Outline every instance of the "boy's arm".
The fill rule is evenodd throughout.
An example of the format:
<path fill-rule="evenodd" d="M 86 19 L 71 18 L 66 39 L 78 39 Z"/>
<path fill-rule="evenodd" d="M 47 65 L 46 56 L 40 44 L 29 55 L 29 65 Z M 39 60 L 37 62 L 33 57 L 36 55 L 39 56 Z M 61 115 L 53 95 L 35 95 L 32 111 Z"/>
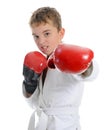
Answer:
<path fill-rule="evenodd" d="M 80 80 L 91 81 L 97 78 L 99 73 L 99 66 L 97 62 L 98 61 L 93 60 L 92 61 L 88 69 L 84 72 L 79 75 L 75 76 L 78 77 L 76 78 Z"/>
<path fill-rule="evenodd" d="M 45 57 L 46 56 L 43 56 L 40 52 L 34 51 L 32 52 L 28 52 L 30 53 L 26 54 L 24 61 L 23 68 L 23 74 L 24 78 L 22 88 L 23 86 L 23 94 L 25 97 L 29 97 L 33 94 L 37 87 L 39 82 L 39 79 L 40 75 L 47 66 L 47 61 Z"/>
<path fill-rule="evenodd" d="M 65 44 L 60 44 L 55 50 L 51 57 L 50 57 L 48 61 L 48 65 L 50 68 L 54 68 L 56 67 L 61 71 L 68 73 L 75 74 L 80 74 L 86 71 L 89 67 L 91 63 L 94 56 L 94 54 L 92 50 L 88 48 L 83 47 L 75 45 Z M 88 75 L 89 71 L 87 71 L 87 73 Z M 86 73 L 82 74 L 85 75 Z"/>
<path fill-rule="evenodd" d="M 91 80 L 96 78 L 98 74 L 99 70 L 98 64 L 97 64 L 95 60 L 93 60 L 94 58 L 94 52 L 89 48 L 82 47 L 80 46 L 64 44 L 60 44 L 56 49 L 49 59 L 48 60 L 48 66 L 51 68 L 55 68 L 57 67 L 60 71 L 73 74 L 73 76 L 79 80 Z"/>
<path fill-rule="evenodd" d="M 94 80 L 98 77 L 99 71 L 99 67 L 98 63 L 94 60 L 93 59 L 90 65 L 87 70 L 80 74 L 75 74 L 73 75 L 77 80 L 82 81 L 90 81 Z"/>
<path fill-rule="evenodd" d="M 40 74 L 36 73 L 28 67 L 24 65 L 23 67 L 23 71 L 24 79 L 22 84 L 23 94 L 24 96 L 28 98 L 29 97 L 33 94 L 37 87 L 39 82 L 39 78 Z"/>

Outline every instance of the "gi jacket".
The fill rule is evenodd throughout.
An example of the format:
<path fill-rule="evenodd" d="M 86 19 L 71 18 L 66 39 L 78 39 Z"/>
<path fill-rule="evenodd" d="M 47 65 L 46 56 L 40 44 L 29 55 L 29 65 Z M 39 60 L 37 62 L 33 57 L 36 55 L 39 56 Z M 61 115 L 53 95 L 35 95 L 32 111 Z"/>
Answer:
<path fill-rule="evenodd" d="M 83 81 L 87 81 L 95 78 L 97 74 L 97 68 L 95 63 L 93 63 L 93 70 L 90 76 L 83 78 L 78 73 L 78 75 L 66 73 L 60 71 L 56 69 L 52 69 L 48 68 L 48 69 L 45 80 L 44 85 L 42 85 L 42 75 L 41 75 L 39 84 L 37 88 L 33 94 L 30 98 L 27 98 L 27 100 L 34 109 L 35 109 L 30 119 L 28 130 L 80 130 L 79 115 L 79 108 L 81 101 L 83 93 L 84 85 Z M 38 120 L 36 120 L 37 116 L 39 117 Z"/>

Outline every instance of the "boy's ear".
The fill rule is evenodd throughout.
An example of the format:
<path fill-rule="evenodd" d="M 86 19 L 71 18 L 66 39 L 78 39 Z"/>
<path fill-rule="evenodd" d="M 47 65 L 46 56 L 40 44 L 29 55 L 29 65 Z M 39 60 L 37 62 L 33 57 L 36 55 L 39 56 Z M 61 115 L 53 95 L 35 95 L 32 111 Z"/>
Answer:
<path fill-rule="evenodd" d="M 63 38 L 65 33 L 65 29 L 63 28 L 61 28 L 60 33 L 59 31 L 61 38 Z"/>

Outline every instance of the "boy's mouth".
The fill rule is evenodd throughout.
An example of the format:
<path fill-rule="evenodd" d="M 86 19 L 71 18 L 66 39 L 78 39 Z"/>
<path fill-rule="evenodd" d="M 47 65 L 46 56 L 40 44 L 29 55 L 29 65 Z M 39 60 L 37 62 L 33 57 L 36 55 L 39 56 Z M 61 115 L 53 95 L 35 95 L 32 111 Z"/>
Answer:
<path fill-rule="evenodd" d="M 42 46 L 41 48 L 42 52 L 47 52 L 48 48 L 48 46 Z"/>

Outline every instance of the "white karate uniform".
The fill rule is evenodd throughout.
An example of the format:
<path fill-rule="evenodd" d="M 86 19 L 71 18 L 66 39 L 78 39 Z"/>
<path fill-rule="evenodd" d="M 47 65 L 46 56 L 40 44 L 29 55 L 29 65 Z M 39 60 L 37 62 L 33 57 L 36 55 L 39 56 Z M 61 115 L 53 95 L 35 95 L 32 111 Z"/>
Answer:
<path fill-rule="evenodd" d="M 93 65 L 93 70 L 92 74 L 88 77 L 83 79 L 80 75 L 75 75 L 67 73 L 64 73 L 56 69 L 48 69 L 45 80 L 44 85 L 43 87 L 42 84 L 42 78 L 40 78 L 39 86 L 37 88 L 31 97 L 27 99 L 30 104 L 35 110 L 32 115 L 30 119 L 28 130 L 80 130 L 79 115 L 79 108 L 81 101 L 83 93 L 84 85 L 83 81 L 92 79 L 96 77 L 96 68 L 94 62 Z M 39 116 L 39 119 L 37 123 L 35 119 L 37 116 Z"/>

